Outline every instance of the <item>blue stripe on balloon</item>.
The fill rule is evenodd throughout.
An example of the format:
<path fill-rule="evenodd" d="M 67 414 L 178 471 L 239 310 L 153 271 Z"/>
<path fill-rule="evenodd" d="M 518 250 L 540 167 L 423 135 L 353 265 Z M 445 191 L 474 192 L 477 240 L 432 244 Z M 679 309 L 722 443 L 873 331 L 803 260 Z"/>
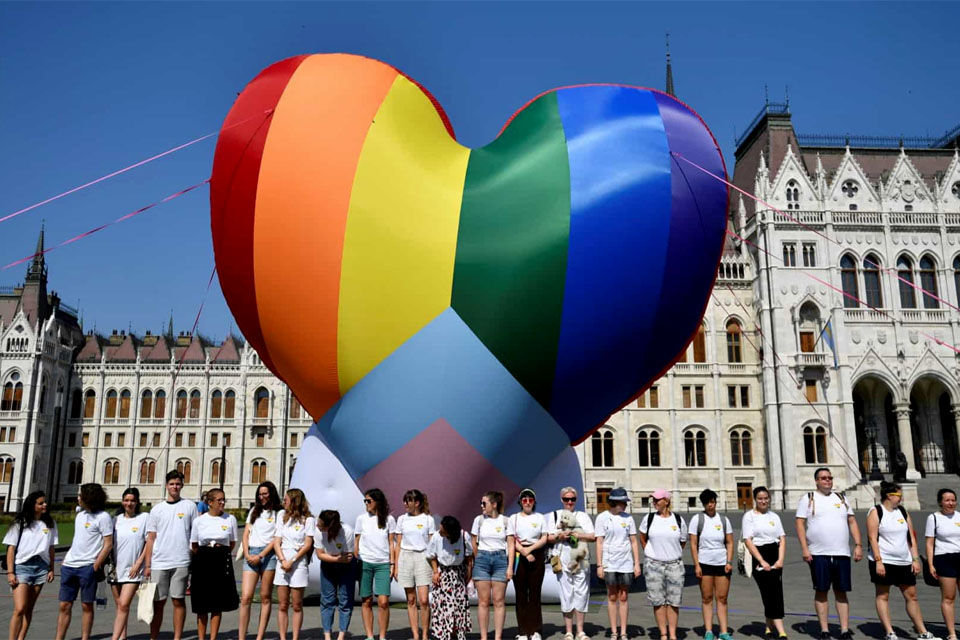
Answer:
<path fill-rule="evenodd" d="M 567 142 L 570 171 L 571 198 L 570 229 L 561 332 L 550 411 L 573 440 L 579 440 L 592 427 L 608 417 L 610 410 L 626 402 L 644 380 L 637 374 L 657 337 L 651 331 L 656 317 L 673 311 L 653 303 L 660 298 L 670 221 L 671 174 L 669 148 L 657 104 L 650 91 L 618 86 L 583 86 L 557 91 L 558 107 Z"/>
<path fill-rule="evenodd" d="M 651 300 L 651 305 L 659 311 L 653 332 L 656 338 L 648 359 L 637 364 L 641 377 L 652 382 L 675 360 L 699 327 L 705 305 L 712 289 L 725 237 L 727 197 L 727 190 L 723 184 L 680 160 L 671 157 L 671 220 L 666 268 L 662 278 L 668 285 L 663 288 L 659 297 Z M 668 95 L 654 94 L 665 128 L 670 150 L 680 154 L 719 176 L 725 176 L 721 154 L 705 125 L 685 106 Z M 692 304 L 700 305 L 699 309 L 680 312 L 683 307 Z"/>

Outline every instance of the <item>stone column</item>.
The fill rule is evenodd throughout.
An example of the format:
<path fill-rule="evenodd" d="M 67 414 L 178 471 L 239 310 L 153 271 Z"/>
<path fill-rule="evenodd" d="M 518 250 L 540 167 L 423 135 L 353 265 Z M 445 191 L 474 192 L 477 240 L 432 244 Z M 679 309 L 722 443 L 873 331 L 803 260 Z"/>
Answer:
<path fill-rule="evenodd" d="M 916 480 L 921 478 L 920 474 L 916 469 L 914 457 L 914 451 L 910 421 L 910 408 L 908 403 L 899 403 L 894 406 L 897 423 L 900 447 L 907 459 L 907 467 L 906 476 L 908 480 Z"/>
<path fill-rule="evenodd" d="M 954 418 L 955 424 L 955 430 L 958 446 L 960 449 L 960 404 L 953 404 L 951 407 Z M 960 454 L 957 452 L 952 452 L 959 458 L 960 458 Z"/>

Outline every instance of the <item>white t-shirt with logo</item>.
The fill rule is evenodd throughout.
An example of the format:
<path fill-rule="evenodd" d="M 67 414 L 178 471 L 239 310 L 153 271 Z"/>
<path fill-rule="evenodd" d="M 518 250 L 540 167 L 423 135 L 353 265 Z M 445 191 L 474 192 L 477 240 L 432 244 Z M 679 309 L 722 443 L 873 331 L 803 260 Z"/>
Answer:
<path fill-rule="evenodd" d="M 129 577 L 129 572 L 143 551 L 146 539 L 146 525 L 150 514 L 140 513 L 131 518 L 123 514 L 117 515 L 114 520 L 114 544 L 113 549 L 115 561 L 115 569 L 118 582 L 141 582 L 142 568 L 135 578 Z"/>
<path fill-rule="evenodd" d="M 538 541 L 542 536 L 547 534 L 547 525 L 545 515 L 533 511 L 529 516 L 521 512 L 512 515 L 508 518 L 507 535 L 514 536 L 519 541 L 528 546 Z"/>
<path fill-rule="evenodd" d="M 471 534 L 477 538 L 478 551 L 506 551 L 507 547 L 507 518 L 501 514 L 496 517 L 488 517 L 481 514 L 475 518 L 471 530 Z"/>
<path fill-rule="evenodd" d="M 682 558 L 683 550 L 682 543 L 686 542 L 688 533 L 687 526 L 683 519 L 672 513 L 665 517 L 655 514 L 648 529 L 649 516 L 645 515 L 640 521 L 639 530 L 647 536 L 647 541 L 643 550 L 645 557 L 663 562 L 671 562 Z"/>
<path fill-rule="evenodd" d="M 20 565 L 39 555 L 44 562 L 50 562 L 49 547 L 58 544 L 58 531 L 56 523 L 50 528 L 40 520 L 35 520 L 24 528 L 21 536 L 21 527 L 12 522 L 2 541 L 4 545 L 16 546 L 15 564 Z"/>
<path fill-rule="evenodd" d="M 69 550 L 63 561 L 63 566 L 75 568 L 84 567 L 93 564 L 103 549 L 105 537 L 113 535 L 113 519 L 104 511 L 92 514 L 84 509 L 76 515 L 74 537 Z"/>
<path fill-rule="evenodd" d="M 594 534 L 595 530 L 589 515 L 582 511 L 575 511 L 576 523 L 577 528 L 588 534 Z M 559 554 L 565 572 L 571 563 L 570 557 L 571 545 L 563 543 L 558 543 L 557 547 L 560 549 Z M 547 530 L 548 534 L 558 534 L 558 529 L 556 520 L 557 512 L 552 511 L 547 521 Z"/>
<path fill-rule="evenodd" d="M 424 551 L 429 541 L 430 537 L 437 529 L 433 516 L 426 514 L 417 515 L 403 514 L 396 520 L 397 534 L 402 535 L 401 550 Z"/>
<path fill-rule="evenodd" d="M 779 544 L 780 538 L 785 535 L 780 517 L 774 512 L 768 510 L 765 514 L 752 510 L 745 513 L 742 520 L 742 527 L 741 536 L 744 540 L 752 539 L 754 545 L 759 546 L 769 544 Z"/>
<path fill-rule="evenodd" d="M 934 550 L 934 556 L 952 553 L 960 553 L 960 513 L 955 512 L 949 517 L 938 511 L 929 515 L 926 522 L 925 537 L 935 537 Z"/>
<path fill-rule="evenodd" d="M 207 512 L 195 518 L 191 533 L 191 543 L 195 543 L 199 546 L 212 546 L 216 544 L 227 546 L 232 542 L 236 542 L 239 536 L 236 519 L 233 515 L 225 514 L 214 516 Z"/>
<path fill-rule="evenodd" d="M 729 519 L 717 513 L 711 518 L 702 512 L 692 517 L 687 529 L 690 534 L 696 535 L 701 519 L 704 523 L 697 544 L 699 561 L 700 565 L 723 566 L 727 563 L 726 534 L 732 534 L 733 530 Z"/>
<path fill-rule="evenodd" d="M 882 563 L 886 565 L 912 565 L 912 553 L 908 540 L 909 526 L 907 520 L 898 508 L 890 512 L 880 504 L 884 516 L 879 520 L 878 539 L 878 545 Z M 868 545 L 868 560 L 875 560 L 872 545 Z"/>
<path fill-rule="evenodd" d="M 467 532 L 462 531 L 460 538 L 456 543 L 451 543 L 437 531 L 432 535 L 425 554 L 428 559 L 436 558 L 439 565 L 446 566 L 457 566 L 463 564 L 467 556 L 471 556 L 473 552 L 471 544 L 466 540 Z"/>
<path fill-rule="evenodd" d="M 164 570 L 190 566 L 191 557 L 190 540 L 193 522 L 198 516 L 195 503 L 184 498 L 174 503 L 165 501 L 156 505 L 151 509 L 147 524 L 147 533 L 157 533 L 152 552 L 151 569 Z"/>
<path fill-rule="evenodd" d="M 286 522 L 284 522 L 285 511 L 281 509 L 277 515 L 277 523 L 274 535 L 276 538 L 280 538 L 280 548 L 285 552 L 295 552 L 300 550 L 303 546 L 307 538 L 315 536 L 316 532 L 315 523 L 315 518 L 307 517 L 303 522 L 292 517 Z"/>
<path fill-rule="evenodd" d="M 372 563 L 390 563 L 389 534 L 395 534 L 397 530 L 397 524 L 395 518 L 391 515 L 387 516 L 384 530 L 379 528 L 378 517 L 374 514 L 364 513 L 357 517 L 354 529 L 355 535 L 360 535 L 358 554 L 362 561 Z"/>
<path fill-rule="evenodd" d="M 609 511 L 605 511 L 598 515 L 595 525 L 596 536 L 603 539 L 603 551 L 602 566 L 605 571 L 617 573 L 633 573 L 634 561 L 630 537 L 637 534 L 636 524 L 633 518 L 629 513 L 624 512 L 614 515 Z"/>
<path fill-rule="evenodd" d="M 803 494 L 798 503 L 796 518 L 806 519 L 806 535 L 809 552 L 815 556 L 850 556 L 848 517 L 854 515 L 852 508 L 837 494 L 824 495 L 818 491 L 814 491 L 812 505 L 808 494 Z"/>
<path fill-rule="evenodd" d="M 251 524 L 251 519 L 254 509 L 251 509 L 248 513 L 246 520 L 246 524 L 250 529 L 250 534 L 248 540 L 249 547 L 264 547 L 272 542 L 276 530 L 277 512 L 272 510 L 262 510 L 256 521 Z"/>
<path fill-rule="evenodd" d="M 324 553 L 335 556 L 339 556 L 343 553 L 354 551 L 354 533 L 352 528 L 348 524 L 341 523 L 339 534 L 332 539 L 328 538 L 328 532 L 317 527 L 314 536 L 314 541 L 315 548 L 321 549 Z"/>

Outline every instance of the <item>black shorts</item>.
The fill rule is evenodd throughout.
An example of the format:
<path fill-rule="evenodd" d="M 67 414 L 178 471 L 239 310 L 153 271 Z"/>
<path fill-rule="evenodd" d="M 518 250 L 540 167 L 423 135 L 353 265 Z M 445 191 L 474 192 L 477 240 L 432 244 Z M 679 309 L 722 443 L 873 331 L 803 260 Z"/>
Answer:
<path fill-rule="evenodd" d="M 700 563 L 702 576 L 730 577 L 731 573 L 725 570 L 725 565 L 710 565 Z"/>
<path fill-rule="evenodd" d="M 849 556 L 818 556 L 814 555 L 810 564 L 811 575 L 814 591 L 829 591 L 832 586 L 837 592 L 848 592 L 852 590 L 851 577 L 851 560 Z"/>
<path fill-rule="evenodd" d="M 913 572 L 912 565 L 901 565 L 885 564 L 885 575 L 881 577 L 876 572 L 876 562 L 869 559 L 868 563 L 871 582 L 878 585 L 897 586 L 912 586 L 916 584 L 916 577 Z"/>
<path fill-rule="evenodd" d="M 955 579 L 960 577 L 960 553 L 950 553 L 946 554 L 934 555 L 933 563 L 938 575 L 942 577 Z"/>

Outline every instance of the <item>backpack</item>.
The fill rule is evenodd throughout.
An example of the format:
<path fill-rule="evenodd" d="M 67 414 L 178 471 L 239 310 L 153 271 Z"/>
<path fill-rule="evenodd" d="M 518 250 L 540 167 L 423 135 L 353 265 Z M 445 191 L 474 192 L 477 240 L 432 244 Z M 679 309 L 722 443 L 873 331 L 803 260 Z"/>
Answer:
<path fill-rule="evenodd" d="M 807 494 L 810 513 L 811 516 L 815 515 L 815 505 L 814 494 L 816 493 L 811 491 Z M 842 505 L 845 507 L 847 506 L 845 499 L 845 494 L 842 492 L 831 492 L 831 495 L 835 495 L 839 497 Z"/>
<path fill-rule="evenodd" d="M 649 534 L 650 528 L 653 522 L 654 518 L 657 514 L 654 510 L 648 513 L 646 520 L 646 525 L 645 527 L 646 531 L 645 535 L 649 538 Z M 678 513 L 674 512 L 673 515 L 677 523 L 678 529 L 682 530 L 683 524 L 681 517 Z"/>
<path fill-rule="evenodd" d="M 698 519 L 695 536 L 697 536 L 697 548 L 700 549 L 701 535 L 702 531 L 705 525 L 706 514 L 703 512 Z M 721 515 L 724 536 L 728 533 L 733 533 L 732 525 L 727 517 Z M 648 527 L 649 529 L 649 522 Z"/>
<path fill-rule="evenodd" d="M 898 505 L 898 509 L 903 517 L 904 521 L 908 523 L 907 532 L 907 543 L 909 548 L 912 548 L 912 537 L 909 525 L 908 515 L 905 509 L 902 505 Z M 875 507 L 878 517 L 878 528 L 880 523 L 882 520 L 884 511 L 881 504 L 877 504 Z M 936 519 L 935 521 L 935 527 L 936 525 Z"/>

